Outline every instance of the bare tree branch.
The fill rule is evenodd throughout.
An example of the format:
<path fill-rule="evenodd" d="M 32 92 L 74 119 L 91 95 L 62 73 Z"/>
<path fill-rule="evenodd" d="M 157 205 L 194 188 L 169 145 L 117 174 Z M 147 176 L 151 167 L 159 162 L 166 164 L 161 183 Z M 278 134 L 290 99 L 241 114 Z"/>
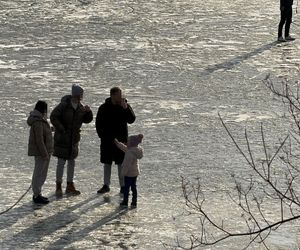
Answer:
<path fill-rule="evenodd" d="M 267 139 L 263 128 L 263 124 L 260 125 L 260 132 L 262 147 L 263 160 L 256 155 L 250 142 L 247 129 L 245 129 L 244 136 L 246 149 L 244 151 L 219 113 L 218 114 L 221 123 L 240 155 L 244 158 L 254 175 L 244 179 L 240 178 L 239 179 L 232 175 L 236 194 L 234 197 L 229 191 L 227 194 L 236 212 L 240 213 L 241 217 L 225 218 L 217 219 L 212 211 L 207 209 L 207 204 L 211 203 L 210 196 L 206 199 L 199 178 L 196 185 L 182 177 L 182 190 L 189 216 L 197 216 L 200 220 L 200 229 L 199 236 L 195 235 L 190 235 L 190 246 L 186 248 L 177 241 L 177 247 L 184 249 L 194 249 L 204 246 L 211 246 L 232 238 L 249 236 L 249 240 L 245 245 L 245 249 L 255 243 L 261 244 L 268 250 L 266 240 L 272 232 L 276 230 L 283 224 L 298 220 L 300 217 L 300 199 L 298 194 L 299 190 L 299 167 L 300 153 L 298 149 L 300 145 L 300 89 L 298 81 L 294 90 L 289 81 L 285 81 L 281 83 L 281 89 L 277 88 L 268 75 L 263 82 L 274 95 L 280 98 L 286 107 L 290 118 L 291 125 L 291 131 L 281 140 L 276 145 L 268 146 Z M 243 228 L 233 229 L 229 227 L 226 219 L 238 219 L 244 223 Z M 276 216 L 269 219 L 270 209 L 269 204 L 276 204 L 277 210 L 271 210 Z M 275 148 L 274 153 L 271 153 L 271 148 Z"/>

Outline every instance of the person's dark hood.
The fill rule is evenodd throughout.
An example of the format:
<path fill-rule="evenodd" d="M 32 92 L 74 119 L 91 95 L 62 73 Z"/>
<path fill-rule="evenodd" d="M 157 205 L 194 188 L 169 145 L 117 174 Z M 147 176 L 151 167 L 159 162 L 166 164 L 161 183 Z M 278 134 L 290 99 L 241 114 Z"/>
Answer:
<path fill-rule="evenodd" d="M 35 123 L 34 122 L 43 120 L 43 114 L 37 110 L 32 110 L 34 111 L 30 112 L 30 114 L 27 120 L 27 124 L 30 126 L 31 126 Z"/>
<path fill-rule="evenodd" d="M 61 98 L 61 102 L 70 103 L 72 98 L 72 96 L 70 95 L 66 95 Z"/>
<path fill-rule="evenodd" d="M 110 96 L 109 99 L 108 97 L 105 101 L 105 103 L 110 104 L 112 104 L 112 100 Z"/>

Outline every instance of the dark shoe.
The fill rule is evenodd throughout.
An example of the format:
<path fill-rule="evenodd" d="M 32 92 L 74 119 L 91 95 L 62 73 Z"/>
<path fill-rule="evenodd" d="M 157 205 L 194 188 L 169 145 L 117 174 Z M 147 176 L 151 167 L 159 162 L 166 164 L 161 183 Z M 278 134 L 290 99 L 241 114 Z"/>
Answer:
<path fill-rule="evenodd" d="M 49 202 L 49 200 L 48 199 L 44 199 L 46 198 L 41 196 L 41 195 L 39 195 L 35 197 L 33 195 L 33 202 L 37 204 L 48 204 Z"/>
<path fill-rule="evenodd" d="M 56 192 L 55 193 L 57 197 L 59 197 L 63 196 L 62 186 L 60 185 L 63 185 L 59 182 L 56 182 Z"/>
<path fill-rule="evenodd" d="M 124 191 L 125 187 L 123 185 L 120 189 L 120 194 L 124 194 Z"/>
<path fill-rule="evenodd" d="M 41 198 L 47 201 L 49 201 L 48 198 L 41 195 L 39 196 L 43 197 Z"/>
<path fill-rule="evenodd" d="M 103 187 L 96 192 L 100 194 L 101 194 L 109 192 L 110 190 L 109 186 L 105 185 L 103 185 Z"/>
<path fill-rule="evenodd" d="M 132 202 L 131 204 L 131 208 L 136 208 L 137 207 L 137 203 L 136 202 Z"/>
<path fill-rule="evenodd" d="M 121 207 L 128 207 L 128 202 L 124 201 L 123 200 L 120 204 Z"/>
<path fill-rule="evenodd" d="M 289 41 L 294 41 L 296 39 L 294 37 L 288 36 L 284 38 L 286 39 L 284 40 Z"/>
<path fill-rule="evenodd" d="M 79 195 L 80 193 L 80 191 L 75 189 L 74 183 L 72 182 L 67 182 L 66 193 L 66 194 L 73 195 Z"/>

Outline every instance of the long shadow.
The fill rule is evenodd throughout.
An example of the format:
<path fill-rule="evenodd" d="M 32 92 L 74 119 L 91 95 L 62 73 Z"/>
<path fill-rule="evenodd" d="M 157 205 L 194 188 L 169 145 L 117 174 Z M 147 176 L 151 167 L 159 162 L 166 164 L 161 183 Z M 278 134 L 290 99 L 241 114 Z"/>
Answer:
<path fill-rule="evenodd" d="M 36 205 L 31 201 L 23 205 L 15 208 L 5 213 L 0 216 L 0 230 L 2 230 L 11 226 L 17 222 L 19 220 L 31 214 L 32 214 L 33 211 L 37 209 L 40 209 L 44 206 L 38 205 Z M 48 197 L 50 201 L 57 199 L 55 198 L 57 197 L 53 194 L 54 195 L 48 196 Z"/>
<path fill-rule="evenodd" d="M 62 249 L 63 249 L 74 242 L 78 240 L 82 240 L 85 237 L 91 232 L 92 232 L 98 228 L 120 217 L 128 212 L 128 210 L 126 209 L 116 208 L 113 212 L 102 218 L 98 221 L 88 226 L 81 230 L 74 232 L 74 229 L 69 229 L 71 230 L 66 231 L 66 233 L 60 237 L 60 239 L 55 242 L 52 242 L 51 246 L 50 246 L 45 250 Z"/>
<path fill-rule="evenodd" d="M 93 209 L 102 205 L 109 201 L 101 196 L 95 195 L 90 197 L 89 198 L 66 209 L 43 220 L 39 221 L 28 228 L 27 228 L 15 235 L 6 240 L 2 241 L 2 246 L 7 246 L 11 249 L 17 249 L 21 244 L 23 248 L 29 247 L 33 242 L 38 242 L 45 236 L 47 236 L 75 221 L 80 218 L 80 215 L 84 213 L 88 210 Z M 73 211 L 87 204 L 91 201 L 100 197 L 101 197 L 102 201 L 96 203 L 77 213 L 73 213 Z"/>
<path fill-rule="evenodd" d="M 201 75 L 209 75 L 215 72 L 216 71 L 223 69 L 224 70 L 229 70 L 233 68 L 242 63 L 250 58 L 255 56 L 265 51 L 269 50 L 279 42 L 275 41 L 270 43 L 269 43 L 262 46 L 256 49 L 251 52 L 243 54 L 231 59 L 226 61 L 222 63 L 214 64 L 216 65 L 209 66 L 206 68 L 204 70 Z"/>

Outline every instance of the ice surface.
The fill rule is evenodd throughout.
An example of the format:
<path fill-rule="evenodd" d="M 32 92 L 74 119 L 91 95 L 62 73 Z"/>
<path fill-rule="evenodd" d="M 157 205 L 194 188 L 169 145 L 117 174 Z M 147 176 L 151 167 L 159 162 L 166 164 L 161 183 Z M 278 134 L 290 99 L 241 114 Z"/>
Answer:
<path fill-rule="evenodd" d="M 0 217 L 0 249 L 163 249 L 163 243 L 174 244 L 177 236 L 184 242 L 188 242 L 189 234 L 199 231 L 199 225 L 195 219 L 183 216 L 184 206 L 181 189 L 181 175 L 193 181 L 199 176 L 204 189 L 211 196 L 211 202 L 207 204 L 209 210 L 220 218 L 226 215 L 233 216 L 229 221 L 231 227 L 237 226 L 241 230 L 243 226 L 234 220 L 238 213 L 230 204 L 225 194 L 232 186 L 231 173 L 248 175 L 249 171 L 226 134 L 218 118 L 218 111 L 240 141 L 246 125 L 255 142 L 262 121 L 266 129 L 269 140 L 273 142 L 287 133 L 281 101 L 272 97 L 261 81 L 269 72 L 275 81 L 287 78 L 294 80 L 298 78 L 300 53 L 298 40 L 280 45 L 275 43 L 279 18 L 279 1 L 254 1 L 188 0 L 166 1 L 143 0 L 137 1 L 124 0 L 118 1 L 35 0 L 0 1 L 1 40 L 0 45 L 0 139 L 1 143 L 0 160 L 0 207 L 2 212 L 15 202 L 30 185 L 34 159 L 27 157 L 28 127 L 25 120 L 38 98 L 48 101 L 51 112 L 62 96 L 69 93 L 73 82 L 82 85 L 85 90 L 84 103 L 90 105 L 95 115 L 100 104 L 108 97 L 110 88 L 116 85 L 122 88 L 138 119 L 129 128 L 130 133 L 144 132 L 145 157 L 141 161 L 141 175 L 138 179 L 139 200 L 137 210 L 120 211 L 116 171 L 113 167 L 111 195 L 97 196 L 96 191 L 102 184 L 103 170 L 99 160 L 99 141 L 93 123 L 83 126 L 80 153 L 77 161 L 75 184 L 82 193 L 79 197 L 65 197 L 57 201 L 54 196 L 56 159 L 52 158 L 46 183 L 43 188 L 44 195 L 50 196 L 50 204 L 41 208 L 32 205 L 30 193 L 11 211 Z M 279 238 L 275 236 L 269 240 L 271 249 L 294 249 L 299 239 L 298 226 L 291 224 Z M 208 249 L 242 249 L 244 241 L 233 239 Z M 292 33 L 298 34 L 299 26 L 292 25 Z M 259 245 L 253 245 L 254 249 L 261 249 Z"/>

